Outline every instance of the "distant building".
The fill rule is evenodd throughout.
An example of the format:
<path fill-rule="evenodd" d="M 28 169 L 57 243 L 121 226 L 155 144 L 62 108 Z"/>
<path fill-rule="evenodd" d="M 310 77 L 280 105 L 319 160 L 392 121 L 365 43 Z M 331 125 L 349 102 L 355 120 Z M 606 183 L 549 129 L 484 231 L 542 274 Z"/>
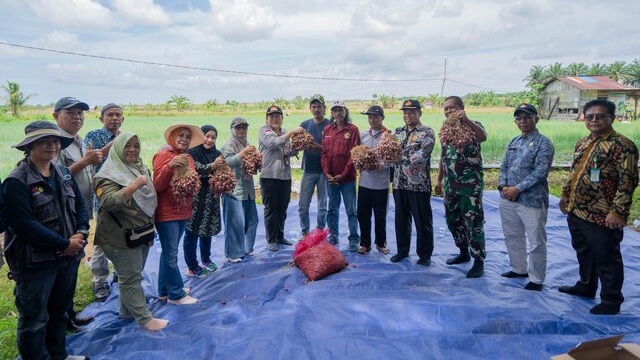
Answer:
<path fill-rule="evenodd" d="M 638 94 L 640 90 L 617 82 L 606 76 L 577 76 L 575 77 L 567 76 L 565 77 L 559 77 L 549 83 L 541 90 L 540 99 L 540 116 L 546 119 L 567 120 L 577 120 L 585 103 L 591 100 L 598 99 L 607 99 L 617 104 L 619 116 L 625 115 L 625 105 L 628 98 Z"/>
<path fill-rule="evenodd" d="M 433 102 L 429 100 L 425 100 L 423 104 L 423 108 L 428 109 L 432 109 L 434 108 L 434 104 Z"/>

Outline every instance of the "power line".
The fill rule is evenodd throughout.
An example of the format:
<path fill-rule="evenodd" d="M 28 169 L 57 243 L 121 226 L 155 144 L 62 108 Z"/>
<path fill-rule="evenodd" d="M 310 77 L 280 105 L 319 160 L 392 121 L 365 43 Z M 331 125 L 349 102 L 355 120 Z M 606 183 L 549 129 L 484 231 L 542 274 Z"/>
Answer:
<path fill-rule="evenodd" d="M 173 64 L 121 58 L 66 51 L 17 44 L 0 41 L 0 45 L 3 45 L 46 52 L 78 56 L 92 58 L 125 62 L 131 63 L 175 68 L 222 73 L 238 75 L 262 76 L 267 77 L 296 79 L 315 80 L 343 81 L 354 82 L 413 82 L 440 81 L 440 78 L 426 78 L 404 79 L 374 79 L 352 78 L 322 77 L 265 73 L 244 71 L 199 67 Z"/>

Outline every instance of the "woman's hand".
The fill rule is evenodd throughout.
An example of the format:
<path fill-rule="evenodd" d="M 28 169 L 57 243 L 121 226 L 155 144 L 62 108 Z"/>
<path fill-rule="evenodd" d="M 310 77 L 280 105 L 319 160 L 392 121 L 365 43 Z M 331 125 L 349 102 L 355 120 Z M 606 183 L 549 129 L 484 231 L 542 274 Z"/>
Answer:
<path fill-rule="evenodd" d="M 188 164 L 188 159 L 186 155 L 182 154 L 173 158 L 168 164 L 169 168 L 174 168 L 187 166 Z"/>
<path fill-rule="evenodd" d="M 213 163 L 211 163 L 211 170 L 214 171 L 220 167 L 224 164 L 224 159 L 221 155 L 217 157 Z"/>
<path fill-rule="evenodd" d="M 134 189 L 134 191 L 139 189 L 147 185 L 149 181 L 149 180 L 146 176 L 140 175 L 132 182 L 131 186 L 132 185 Z"/>

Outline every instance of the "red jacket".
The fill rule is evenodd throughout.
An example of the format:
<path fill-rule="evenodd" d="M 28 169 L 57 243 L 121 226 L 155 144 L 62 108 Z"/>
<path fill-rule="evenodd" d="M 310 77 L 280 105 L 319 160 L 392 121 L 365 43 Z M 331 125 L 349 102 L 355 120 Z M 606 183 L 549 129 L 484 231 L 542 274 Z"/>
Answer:
<path fill-rule="evenodd" d="M 321 162 L 323 172 L 332 176 L 343 175 L 342 180 L 338 183 L 343 184 L 356 181 L 356 171 L 351 158 L 351 149 L 360 144 L 359 129 L 354 125 L 349 123 L 339 129 L 335 121 L 324 128 L 322 141 Z"/>
<path fill-rule="evenodd" d="M 153 159 L 153 183 L 157 193 L 158 202 L 158 206 L 156 210 L 156 222 L 163 221 L 184 220 L 192 217 L 192 198 L 188 198 L 182 206 L 178 206 L 175 198 L 171 191 L 170 184 L 174 170 L 167 165 L 172 159 L 180 154 L 170 147 L 165 147 L 156 154 Z M 195 164 L 193 159 L 190 155 L 183 153 L 188 156 L 189 161 L 189 165 L 195 172 Z"/>

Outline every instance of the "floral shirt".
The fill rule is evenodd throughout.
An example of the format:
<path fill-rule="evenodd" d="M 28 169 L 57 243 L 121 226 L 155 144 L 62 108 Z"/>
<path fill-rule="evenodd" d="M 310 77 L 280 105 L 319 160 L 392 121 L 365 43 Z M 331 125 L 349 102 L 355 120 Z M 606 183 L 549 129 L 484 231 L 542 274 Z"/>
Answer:
<path fill-rule="evenodd" d="M 595 138 L 590 135 L 581 139 L 577 142 L 570 174 L 570 178 L 563 189 L 562 196 L 568 198 L 567 211 L 582 219 L 604 226 L 606 216 L 610 213 L 626 220 L 629 214 L 633 193 L 638 184 L 638 149 L 632 141 L 612 129 L 608 132 Z"/>
<path fill-rule="evenodd" d="M 93 149 L 101 149 L 105 146 L 110 142 L 115 139 L 116 136 L 111 131 L 104 127 L 96 130 L 92 130 L 87 133 L 84 140 L 84 144 L 85 148 L 89 148 L 89 143 L 91 143 Z M 93 165 L 94 173 L 97 174 L 106 159 L 106 155 L 102 162 Z"/>
<path fill-rule="evenodd" d="M 430 158 L 435 142 L 435 135 L 432 129 L 423 125 L 418 125 L 414 129 L 410 130 L 406 127 L 397 128 L 395 132 L 396 138 L 400 141 L 403 152 L 399 163 L 395 165 L 393 184 L 394 189 L 415 191 L 431 193 L 430 165 L 431 167 Z"/>

